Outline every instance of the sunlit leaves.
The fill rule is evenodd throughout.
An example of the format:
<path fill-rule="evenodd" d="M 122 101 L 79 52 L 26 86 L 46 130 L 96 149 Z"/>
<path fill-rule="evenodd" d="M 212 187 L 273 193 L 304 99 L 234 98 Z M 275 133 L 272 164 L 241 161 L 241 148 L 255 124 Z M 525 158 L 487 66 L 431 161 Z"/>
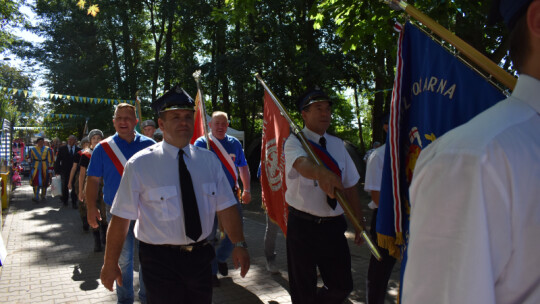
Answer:
<path fill-rule="evenodd" d="M 91 16 L 95 17 L 99 11 L 99 8 L 97 4 L 95 4 L 91 5 L 88 9 L 87 14 L 89 15 L 93 15 Z"/>
<path fill-rule="evenodd" d="M 98 6 L 98 4 L 92 4 L 90 1 L 87 11 L 87 15 L 91 15 L 91 16 L 95 17 L 100 10 Z M 86 1 L 84 0 L 78 0 L 77 5 L 79 9 L 84 10 L 86 6 Z"/>
<path fill-rule="evenodd" d="M 81 10 L 85 8 L 86 1 L 84 0 L 79 0 L 77 3 L 77 5 Z"/>

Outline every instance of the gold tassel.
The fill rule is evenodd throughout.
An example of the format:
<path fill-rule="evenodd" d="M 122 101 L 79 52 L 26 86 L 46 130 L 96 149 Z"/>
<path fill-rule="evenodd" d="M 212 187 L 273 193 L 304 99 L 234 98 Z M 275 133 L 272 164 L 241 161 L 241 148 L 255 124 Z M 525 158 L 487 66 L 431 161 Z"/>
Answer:
<path fill-rule="evenodd" d="M 401 258 L 400 257 L 400 250 L 397 243 L 396 242 L 396 238 L 378 233 L 377 234 L 377 238 L 378 246 L 380 247 L 388 250 L 390 255 L 397 259 Z M 401 241 L 403 241 L 402 237 L 401 236 Z"/>

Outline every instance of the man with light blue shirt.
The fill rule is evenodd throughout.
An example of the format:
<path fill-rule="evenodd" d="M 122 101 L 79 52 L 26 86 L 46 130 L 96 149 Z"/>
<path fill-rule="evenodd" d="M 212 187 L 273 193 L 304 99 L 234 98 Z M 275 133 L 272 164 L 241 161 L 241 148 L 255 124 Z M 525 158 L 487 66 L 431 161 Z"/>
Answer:
<path fill-rule="evenodd" d="M 120 183 L 126 161 L 139 151 L 154 144 L 154 141 L 136 132 L 135 127 L 138 121 L 135 112 L 135 107 L 123 102 L 116 107 L 113 122 L 117 134 L 107 138 L 99 143 L 94 149 L 88 169 L 87 174 L 86 199 L 88 224 L 94 228 L 98 227 L 97 221 L 103 221 L 96 205 L 99 185 L 102 177 L 104 182 L 103 191 L 103 198 L 107 206 L 107 221 L 110 221 L 110 209 Z M 133 255 L 136 241 L 133 234 L 134 220 L 130 226 L 128 235 L 124 243 L 119 263 L 123 273 L 122 284 L 117 285 L 117 291 L 118 303 L 134 303 L 133 278 Z M 140 301 L 144 303 L 146 298 L 141 270 L 139 276 L 140 287 L 139 296 Z"/>
<path fill-rule="evenodd" d="M 243 187 L 241 198 L 243 204 L 247 204 L 251 201 L 250 184 L 250 175 L 242 146 L 238 139 L 232 136 L 226 134 L 228 127 L 228 117 L 226 113 L 221 111 L 216 111 L 212 113 L 212 117 L 209 123 L 211 131 L 209 135 L 211 151 L 215 153 L 221 162 L 223 170 L 226 176 L 233 193 L 237 194 L 239 190 L 238 179 L 239 174 Z M 217 272 L 224 276 L 228 275 L 228 267 L 226 261 L 233 249 L 233 245 L 226 234 L 224 238 L 219 244 L 216 250 L 216 257 L 212 264 L 213 280 L 214 286 L 219 286 L 219 282 L 217 278 Z M 203 148 L 207 148 L 206 138 L 202 136 L 195 141 L 194 145 Z M 216 243 L 217 218 L 213 231 L 210 236 L 211 242 Z M 242 207 L 238 201 L 237 208 L 242 218 Z"/>

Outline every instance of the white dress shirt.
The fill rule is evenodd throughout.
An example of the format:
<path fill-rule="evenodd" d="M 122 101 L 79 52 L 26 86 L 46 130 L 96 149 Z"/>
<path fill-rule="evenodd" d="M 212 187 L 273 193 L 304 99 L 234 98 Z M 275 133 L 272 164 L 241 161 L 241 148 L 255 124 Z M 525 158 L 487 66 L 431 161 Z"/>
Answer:
<path fill-rule="evenodd" d="M 540 268 L 537 263 L 540 250 L 540 80 L 521 74 L 512 96 L 483 112 L 469 122 L 447 133 L 425 149 L 418 159 L 410 191 L 411 206 L 410 237 L 408 248 L 408 257 L 403 284 L 402 303 L 540 303 Z"/>
<path fill-rule="evenodd" d="M 294 134 L 291 134 L 286 141 L 284 146 L 286 181 L 287 188 L 285 196 L 287 203 L 296 209 L 320 217 L 328 217 L 337 216 L 343 214 L 343 208 L 338 204 L 334 211 L 327 203 L 327 196 L 325 192 L 319 188 L 315 180 L 308 179 L 300 175 L 293 165 L 297 158 L 308 156 L 301 144 Z M 345 148 L 342 140 L 334 136 L 325 133 L 326 145 L 328 152 L 337 162 L 342 174 L 342 183 L 345 188 L 350 188 L 357 184 L 360 177 L 354 163 Z M 304 127 L 303 132 L 306 138 L 316 143 L 318 143 L 321 136 Z"/>
<path fill-rule="evenodd" d="M 184 216 L 179 181 L 178 158 L 179 149 L 163 141 L 138 152 L 128 160 L 116 195 L 110 213 L 120 217 L 137 221 L 134 228 L 135 237 L 143 242 L 151 244 L 163 244 L 184 245 L 194 242 L 185 235 Z M 216 212 L 237 204 L 234 196 L 218 159 L 212 151 L 189 145 L 184 148 L 185 154 L 184 159 L 191 176 L 201 219 L 202 233 L 197 242 L 207 238 L 212 229 Z"/>
<path fill-rule="evenodd" d="M 368 192 L 375 191 L 380 191 L 381 187 L 383 167 L 385 154 L 385 143 L 383 145 L 375 149 L 370 155 L 367 162 L 365 181 L 364 190 Z"/>

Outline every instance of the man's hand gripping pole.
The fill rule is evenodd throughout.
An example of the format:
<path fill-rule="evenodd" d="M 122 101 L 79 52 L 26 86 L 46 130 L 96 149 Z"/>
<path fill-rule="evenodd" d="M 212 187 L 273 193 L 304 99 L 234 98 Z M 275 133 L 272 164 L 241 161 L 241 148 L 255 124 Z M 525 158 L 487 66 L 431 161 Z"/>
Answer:
<path fill-rule="evenodd" d="M 268 93 L 284 118 L 288 121 L 293 133 L 297 136 L 303 147 L 313 161 L 319 166 L 323 166 L 322 162 L 313 151 L 301 129 L 296 125 L 287 112 L 280 101 L 275 96 L 258 73 L 254 75 Z M 358 221 L 350 205 L 341 191 L 336 189 L 334 194 L 337 200 L 345 212 L 345 213 L 357 231 L 360 231 L 362 236 L 374 257 L 381 262 L 382 257 L 364 229 L 363 227 Z"/>

